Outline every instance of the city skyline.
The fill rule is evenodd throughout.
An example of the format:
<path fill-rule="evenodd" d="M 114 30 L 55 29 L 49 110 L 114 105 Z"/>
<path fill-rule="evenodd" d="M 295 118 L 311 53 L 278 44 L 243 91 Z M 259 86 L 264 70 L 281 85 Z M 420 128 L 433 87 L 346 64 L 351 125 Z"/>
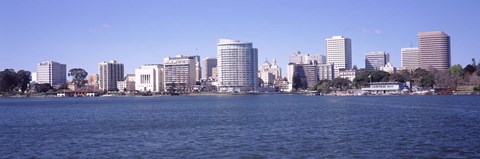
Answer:
<path fill-rule="evenodd" d="M 276 58 L 280 67 L 286 68 L 290 54 L 298 50 L 305 53 L 326 55 L 325 38 L 340 35 L 350 38 L 352 42 L 353 65 L 363 67 L 364 53 L 379 50 L 390 52 L 392 64 L 396 67 L 400 67 L 400 48 L 418 47 L 418 32 L 443 31 L 451 37 L 451 63 L 465 66 L 474 58 L 478 59 L 475 46 L 478 42 L 473 39 L 480 31 L 466 28 L 478 28 L 480 23 L 475 16 L 480 14 L 475 7 L 480 2 L 414 1 L 391 2 L 375 1 L 362 1 L 358 2 L 342 1 L 305 1 L 301 3 L 294 1 L 258 1 L 236 2 L 211 1 L 199 2 L 194 1 L 130 2 L 114 3 L 110 1 L 97 2 L 93 1 L 71 2 L 54 1 L 0 2 L 0 53 L 3 57 L 0 61 L 0 68 L 23 69 L 34 72 L 38 62 L 48 60 L 56 61 L 67 64 L 69 68 L 84 68 L 90 75 L 97 74 L 97 62 L 115 59 L 125 64 L 125 73 L 134 73 L 135 68 L 148 63 L 162 63 L 163 58 L 182 54 L 187 55 L 198 55 L 202 58 L 216 56 L 216 41 L 221 38 L 239 39 L 255 43 L 259 59 Z M 419 9 L 432 5 L 436 7 L 423 10 Z M 338 8 L 343 8 L 341 12 L 336 12 Z"/>

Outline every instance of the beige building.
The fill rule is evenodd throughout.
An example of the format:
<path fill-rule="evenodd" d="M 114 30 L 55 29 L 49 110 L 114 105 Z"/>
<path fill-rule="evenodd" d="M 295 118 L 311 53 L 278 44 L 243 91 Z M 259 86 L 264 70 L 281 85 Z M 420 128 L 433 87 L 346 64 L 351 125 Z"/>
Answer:
<path fill-rule="evenodd" d="M 352 69 L 352 56 L 351 39 L 341 36 L 334 36 L 331 38 L 326 39 L 326 48 L 327 46 L 326 56 L 327 64 L 333 64 L 334 66 L 335 73 L 335 77 L 338 77 L 339 73 L 339 69 Z"/>
<path fill-rule="evenodd" d="M 135 91 L 135 74 L 127 74 L 124 81 L 117 81 L 117 88 L 120 90 L 118 91 L 125 92 L 131 92 Z"/>
<path fill-rule="evenodd" d="M 196 56 L 186 56 L 180 55 L 175 57 L 168 57 L 164 58 L 164 89 L 167 90 L 174 86 L 176 90 L 183 92 L 188 92 L 192 90 L 192 86 L 196 84 L 197 74 Z"/>
<path fill-rule="evenodd" d="M 419 49 L 417 48 L 402 48 L 401 51 L 401 68 L 403 69 L 414 70 L 420 67 Z"/>
<path fill-rule="evenodd" d="M 267 60 L 261 65 L 259 73 L 259 77 L 262 79 L 264 88 L 265 87 L 268 86 L 273 86 L 275 80 L 283 78 L 281 76 L 281 68 L 277 65 L 276 60 L 277 59 L 273 59 L 273 64 L 270 64 Z"/>
<path fill-rule="evenodd" d="M 424 69 L 433 69 L 444 70 L 448 69 L 451 65 L 450 39 L 448 35 L 443 32 L 437 31 L 433 32 L 422 32 L 418 33 L 419 51 L 420 63 L 420 67 Z"/>

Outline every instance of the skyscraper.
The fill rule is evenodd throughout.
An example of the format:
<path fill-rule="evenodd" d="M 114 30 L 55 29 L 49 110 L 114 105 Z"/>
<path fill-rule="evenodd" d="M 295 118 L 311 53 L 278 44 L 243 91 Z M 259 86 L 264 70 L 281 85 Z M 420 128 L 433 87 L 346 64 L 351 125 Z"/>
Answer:
<path fill-rule="evenodd" d="M 300 64 L 311 64 L 309 63 L 313 60 L 317 62 L 318 64 L 322 64 L 326 63 L 326 56 L 318 54 L 306 54 L 302 55 L 300 51 L 298 51 L 291 54 L 290 57 L 289 63 Z"/>
<path fill-rule="evenodd" d="M 352 67 L 352 54 L 351 43 L 351 39 L 341 36 L 334 36 L 331 38 L 327 38 L 326 41 L 327 52 L 326 55 L 327 60 L 327 64 L 334 64 L 334 68 L 335 72 L 334 74 L 336 78 L 339 76 L 339 69 L 351 69 Z"/>
<path fill-rule="evenodd" d="M 208 80 L 208 79 L 213 77 L 212 73 L 212 69 L 215 67 L 217 67 L 217 60 L 216 58 L 206 57 L 202 62 L 202 79 L 204 80 Z"/>
<path fill-rule="evenodd" d="M 421 68 L 426 69 L 433 69 L 444 70 L 448 69 L 451 65 L 450 41 L 450 37 L 443 32 L 439 31 L 433 32 L 422 32 L 418 33 L 419 49 L 420 64 Z"/>
<path fill-rule="evenodd" d="M 105 61 L 100 63 L 99 64 L 99 80 L 98 78 L 99 85 L 99 89 L 101 90 L 112 91 L 116 91 L 117 89 L 117 81 L 124 81 L 124 66 L 122 63 L 118 63 L 116 60 L 112 60 L 108 62 Z"/>
<path fill-rule="evenodd" d="M 418 48 L 401 48 L 401 67 L 404 69 L 414 70 L 420 67 L 419 50 Z"/>
<path fill-rule="evenodd" d="M 62 64 L 54 61 L 44 61 L 42 62 L 37 64 L 37 75 L 36 79 L 38 84 L 48 83 L 52 85 L 52 86 L 55 85 L 59 84 L 66 83 L 66 74 L 67 76 L 66 64 Z"/>
<path fill-rule="evenodd" d="M 242 91 L 255 91 L 258 86 L 258 77 L 257 73 L 258 69 L 258 52 L 256 48 L 253 48 L 253 44 L 250 42 L 241 42 L 238 40 L 220 39 L 217 45 L 217 57 L 218 63 L 217 67 L 218 75 L 218 87 L 219 91 L 227 92 Z"/>
<path fill-rule="evenodd" d="M 192 90 L 192 86 L 196 84 L 197 72 L 197 60 L 196 56 L 186 56 L 180 55 L 175 57 L 168 57 L 164 58 L 164 84 L 165 84 L 164 88 L 167 89 L 173 88 L 181 92 L 188 92 Z"/>
<path fill-rule="evenodd" d="M 384 67 L 389 61 L 390 63 L 390 57 L 389 53 L 381 51 L 382 52 L 371 52 L 366 54 L 365 57 L 365 68 L 368 70 L 378 70 L 380 67 Z"/>

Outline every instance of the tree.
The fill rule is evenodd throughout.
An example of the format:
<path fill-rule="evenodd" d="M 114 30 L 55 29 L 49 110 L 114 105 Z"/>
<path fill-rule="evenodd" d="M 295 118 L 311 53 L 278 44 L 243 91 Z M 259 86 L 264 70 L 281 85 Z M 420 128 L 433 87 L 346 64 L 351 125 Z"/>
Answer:
<path fill-rule="evenodd" d="M 448 71 L 449 72 L 452 79 L 454 83 L 454 87 L 455 91 L 457 87 L 462 81 L 462 78 L 464 73 L 461 65 L 457 64 L 458 65 L 455 65 L 449 68 Z"/>
<path fill-rule="evenodd" d="M 429 75 L 422 76 L 420 79 L 419 83 L 421 87 L 428 87 L 433 88 L 434 84 L 435 84 L 434 80 L 434 76 L 431 74 L 427 74 Z"/>
<path fill-rule="evenodd" d="M 346 90 L 351 83 L 351 81 L 347 79 L 343 78 L 335 78 L 331 81 L 331 85 L 332 87 L 340 89 L 340 91 L 342 91 Z"/>
<path fill-rule="evenodd" d="M 395 74 L 391 74 L 389 77 L 389 81 L 392 82 L 399 82 L 404 83 L 406 80 L 404 76 L 402 74 L 398 73 L 393 73 Z"/>
<path fill-rule="evenodd" d="M 84 69 L 78 68 L 74 68 L 69 70 L 68 76 L 72 76 L 72 83 L 73 83 L 79 88 L 84 86 L 87 81 L 88 80 L 85 80 L 88 75 L 88 74 Z"/>
<path fill-rule="evenodd" d="M 304 78 L 299 77 L 298 75 L 294 75 L 293 77 L 292 86 L 295 90 L 304 89 L 308 88 L 307 87 L 307 80 Z"/>
<path fill-rule="evenodd" d="M 372 71 L 365 69 L 361 69 L 357 72 L 356 76 L 353 81 L 353 85 L 357 88 L 359 88 L 363 86 L 366 86 L 370 81 L 369 75 L 373 72 Z"/>
<path fill-rule="evenodd" d="M 389 78 L 390 74 L 390 73 L 384 71 L 378 70 L 377 70 L 370 74 L 371 83 L 372 82 L 387 82 Z"/>
<path fill-rule="evenodd" d="M 31 80 L 31 73 L 30 71 L 20 70 L 16 73 L 17 77 L 17 84 L 23 94 L 26 91 Z"/>
<path fill-rule="evenodd" d="M 16 73 L 13 69 L 5 69 L 4 71 L 0 71 L 0 92 L 11 92 L 17 87 L 18 83 L 18 81 Z"/>
<path fill-rule="evenodd" d="M 51 85 L 49 83 L 46 83 L 42 84 L 35 84 L 35 88 L 36 92 L 43 93 L 48 92 L 48 91 L 53 89 Z"/>
<path fill-rule="evenodd" d="M 68 83 L 61 83 L 58 88 L 58 90 L 63 90 L 68 89 Z"/>

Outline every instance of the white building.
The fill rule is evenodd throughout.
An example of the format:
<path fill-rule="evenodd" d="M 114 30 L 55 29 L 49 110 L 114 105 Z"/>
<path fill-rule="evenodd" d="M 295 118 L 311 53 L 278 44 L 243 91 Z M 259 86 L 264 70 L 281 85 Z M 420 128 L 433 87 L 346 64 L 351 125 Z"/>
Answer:
<path fill-rule="evenodd" d="M 353 69 L 340 69 L 339 72 L 339 76 L 337 77 L 348 79 L 351 81 L 353 81 L 356 76 L 356 73 L 357 71 Z"/>
<path fill-rule="evenodd" d="M 117 89 L 117 81 L 123 81 L 124 79 L 124 66 L 122 63 L 118 63 L 116 60 L 112 60 L 107 62 L 106 61 L 99 63 L 98 67 L 99 69 L 99 77 L 98 81 L 100 90 L 112 91 L 116 91 Z"/>
<path fill-rule="evenodd" d="M 37 72 L 32 72 L 31 75 L 31 79 L 32 77 L 31 82 L 37 83 L 38 79 L 37 81 Z"/>
<path fill-rule="evenodd" d="M 212 79 L 214 75 L 213 76 L 212 69 L 216 67 L 217 67 L 217 60 L 216 58 L 208 57 L 202 61 L 202 80 L 207 80 Z"/>
<path fill-rule="evenodd" d="M 374 83 L 369 83 L 370 86 L 366 88 L 362 88 L 362 92 L 364 92 L 368 94 L 399 94 L 403 92 L 405 84 L 398 82 L 372 82 Z"/>
<path fill-rule="evenodd" d="M 276 60 L 277 59 L 273 59 L 273 64 L 270 64 L 267 60 L 261 65 L 259 73 L 261 78 L 263 82 L 263 86 L 273 86 L 275 80 L 283 78 L 281 76 L 281 68 L 277 65 Z"/>
<path fill-rule="evenodd" d="M 188 92 L 192 90 L 192 86 L 196 84 L 197 73 L 196 56 L 186 56 L 180 55 L 175 57 L 168 57 L 164 58 L 164 89 L 166 90 L 172 88 L 182 92 Z"/>
<path fill-rule="evenodd" d="M 368 70 L 377 70 L 381 67 L 385 66 L 389 61 L 390 63 L 390 57 L 389 53 L 382 51 L 378 51 L 380 52 L 371 52 L 366 54 L 365 57 L 365 68 Z"/>
<path fill-rule="evenodd" d="M 164 87 L 164 66 L 161 64 L 147 64 L 135 69 L 135 90 L 142 92 L 150 91 L 151 92 L 162 92 L 165 90 Z"/>
<path fill-rule="evenodd" d="M 66 83 L 67 73 L 66 64 L 62 64 L 54 61 L 44 61 L 42 62 L 37 64 L 37 70 L 36 79 L 38 84 L 48 83 L 53 86 L 54 85 L 63 84 L 61 83 Z"/>
<path fill-rule="evenodd" d="M 401 48 L 401 66 L 403 69 L 414 70 L 420 67 L 420 63 L 419 50 L 418 48 Z"/>
<path fill-rule="evenodd" d="M 258 77 L 257 73 L 258 67 L 258 52 L 256 48 L 253 48 L 253 44 L 250 42 L 241 42 L 238 40 L 220 39 L 217 45 L 217 57 L 218 63 L 217 67 L 218 77 L 218 87 L 219 91 L 225 92 L 248 91 L 255 91 L 258 86 Z"/>
<path fill-rule="evenodd" d="M 379 70 L 387 72 L 391 74 L 392 74 L 396 73 L 396 69 L 397 71 L 396 67 L 395 67 L 389 62 L 384 66 L 380 67 Z"/>
<path fill-rule="evenodd" d="M 327 52 L 326 55 L 327 63 L 330 64 L 334 64 L 335 76 L 338 77 L 339 75 L 339 69 L 352 69 L 352 54 L 351 43 L 351 39 L 341 36 L 334 36 L 331 38 L 327 38 L 326 41 Z"/>

